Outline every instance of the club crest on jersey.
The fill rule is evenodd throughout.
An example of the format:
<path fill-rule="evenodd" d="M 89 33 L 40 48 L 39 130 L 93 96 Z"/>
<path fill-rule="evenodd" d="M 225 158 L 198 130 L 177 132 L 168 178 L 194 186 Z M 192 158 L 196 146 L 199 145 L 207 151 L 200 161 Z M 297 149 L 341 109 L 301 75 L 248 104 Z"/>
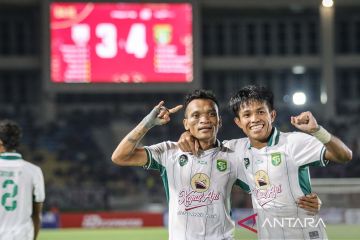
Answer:
<path fill-rule="evenodd" d="M 204 192 L 208 190 L 210 186 L 210 179 L 206 174 L 202 173 L 196 173 L 191 179 L 191 186 L 194 191 L 200 193 Z"/>
<path fill-rule="evenodd" d="M 222 172 L 226 170 L 227 168 L 227 161 L 222 159 L 218 159 L 216 163 L 217 169 Z"/>
<path fill-rule="evenodd" d="M 187 155 L 184 154 L 180 156 L 178 161 L 180 166 L 182 167 L 183 166 L 187 164 L 188 160 L 188 159 Z"/>
<path fill-rule="evenodd" d="M 271 153 L 271 161 L 274 166 L 276 166 L 280 165 L 281 161 L 281 153 L 277 152 L 275 153 Z"/>
<path fill-rule="evenodd" d="M 246 169 L 249 167 L 250 163 L 250 162 L 249 158 L 244 158 L 244 164 Z"/>

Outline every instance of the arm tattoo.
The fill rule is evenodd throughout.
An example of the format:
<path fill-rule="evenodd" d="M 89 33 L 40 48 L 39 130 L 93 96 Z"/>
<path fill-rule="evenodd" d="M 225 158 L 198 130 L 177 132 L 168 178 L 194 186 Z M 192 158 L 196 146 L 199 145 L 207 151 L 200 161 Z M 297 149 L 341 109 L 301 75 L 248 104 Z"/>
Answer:
<path fill-rule="evenodd" d="M 130 143 L 135 144 L 139 141 L 138 140 L 130 137 L 127 139 Z"/>

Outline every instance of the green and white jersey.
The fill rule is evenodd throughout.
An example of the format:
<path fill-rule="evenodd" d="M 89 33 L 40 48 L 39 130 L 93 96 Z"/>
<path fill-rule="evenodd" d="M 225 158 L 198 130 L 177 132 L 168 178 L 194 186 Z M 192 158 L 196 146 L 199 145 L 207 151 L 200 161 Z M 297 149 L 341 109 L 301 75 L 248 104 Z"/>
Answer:
<path fill-rule="evenodd" d="M 205 239 L 207 240 L 234 239 L 234 229 L 235 225 L 230 216 L 230 196 L 233 185 L 236 184 L 248 191 L 249 189 L 245 182 L 243 169 L 240 163 L 238 164 L 240 160 L 236 151 L 218 143 L 216 147 L 203 152 L 199 157 L 181 151 L 175 142 L 168 141 L 153 145 L 145 148 L 148 155 L 148 162 L 145 167 L 149 169 L 155 169 L 160 171 L 169 205 L 169 240 L 198 240 Z"/>
<path fill-rule="evenodd" d="M 242 162 L 246 175 L 246 181 L 249 185 L 251 190 L 253 207 L 257 215 L 257 226 L 259 239 L 328 239 L 324 228 L 325 224 L 318 216 L 310 216 L 306 214 L 305 210 L 298 208 L 296 202 L 298 198 L 307 194 L 311 193 L 311 186 L 309 170 L 309 166 L 324 166 L 328 163 L 324 159 L 325 146 L 314 137 L 304 133 L 299 132 L 283 133 L 274 128 L 272 134 L 266 147 L 259 149 L 252 147 L 248 138 L 243 138 L 238 144 L 238 148 L 242 148 L 243 155 Z"/>
<path fill-rule="evenodd" d="M 33 240 L 34 232 L 32 218 L 33 201 L 38 202 L 43 202 L 45 198 L 44 181 L 42 172 L 40 168 L 28 162 L 23 160 L 21 154 L 15 153 L 0 153 L 0 198 L 1 202 L 0 209 L 0 240 L 13 240 L 17 239 L 26 240 Z"/>

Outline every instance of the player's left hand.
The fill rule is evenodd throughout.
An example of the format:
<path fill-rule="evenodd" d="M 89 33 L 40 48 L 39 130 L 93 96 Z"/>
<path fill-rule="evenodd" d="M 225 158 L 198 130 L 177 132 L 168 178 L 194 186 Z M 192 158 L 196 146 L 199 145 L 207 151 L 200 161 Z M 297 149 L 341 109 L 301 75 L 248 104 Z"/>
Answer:
<path fill-rule="evenodd" d="M 306 133 L 311 134 L 319 130 L 319 126 L 315 118 L 310 111 L 306 111 L 308 112 L 302 112 L 300 115 L 296 116 L 291 116 L 291 124 L 300 130 Z"/>
<path fill-rule="evenodd" d="M 164 106 L 164 101 L 160 101 L 158 105 L 156 105 L 148 115 L 142 121 L 145 127 L 149 129 L 155 126 L 159 125 L 163 125 L 169 122 L 170 120 L 170 114 L 173 114 L 180 110 L 183 106 L 179 105 L 173 108 L 169 109 Z"/>
<path fill-rule="evenodd" d="M 320 210 L 322 202 L 316 193 L 311 193 L 311 194 L 304 196 L 300 197 L 297 202 L 297 205 L 301 208 L 307 211 L 307 214 L 312 215 L 316 215 Z"/>

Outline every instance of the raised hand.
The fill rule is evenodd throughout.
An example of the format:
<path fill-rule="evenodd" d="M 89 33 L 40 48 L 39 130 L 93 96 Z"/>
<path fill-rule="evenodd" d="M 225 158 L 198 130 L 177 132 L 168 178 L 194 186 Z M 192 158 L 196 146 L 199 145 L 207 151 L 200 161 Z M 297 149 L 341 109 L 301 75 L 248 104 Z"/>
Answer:
<path fill-rule="evenodd" d="M 167 109 L 164 105 L 164 101 L 160 101 L 158 105 L 156 105 L 153 109 L 143 120 L 145 127 L 149 129 L 157 125 L 163 125 L 169 122 L 170 120 L 170 114 L 176 113 L 178 111 L 184 106 L 180 105 L 170 109 Z"/>
<path fill-rule="evenodd" d="M 315 118 L 312 114 L 312 113 L 308 111 L 306 112 L 302 112 L 300 115 L 296 116 L 291 116 L 291 124 L 303 132 L 311 134 L 319 130 L 319 126 Z"/>

